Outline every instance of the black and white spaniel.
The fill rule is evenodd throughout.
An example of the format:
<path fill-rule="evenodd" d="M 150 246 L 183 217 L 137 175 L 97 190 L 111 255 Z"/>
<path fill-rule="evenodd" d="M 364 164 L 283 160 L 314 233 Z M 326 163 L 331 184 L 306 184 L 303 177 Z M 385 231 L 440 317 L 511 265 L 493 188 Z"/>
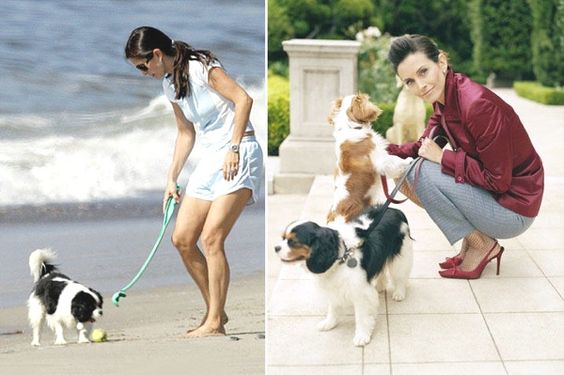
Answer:
<path fill-rule="evenodd" d="M 355 219 L 348 223 L 332 223 L 330 227 L 322 227 L 312 221 L 302 221 L 290 223 L 284 232 L 281 243 L 274 247 L 282 261 L 289 262 L 304 260 L 307 268 L 313 274 L 319 288 L 328 297 L 328 310 L 326 318 L 317 325 L 320 330 L 331 330 L 338 324 L 337 307 L 352 303 L 355 311 L 355 332 L 353 343 L 357 346 L 364 346 L 370 342 L 375 323 L 379 298 L 377 293 L 385 290 L 389 281 L 393 301 L 400 301 L 405 298 L 407 284 L 413 261 L 412 242 L 406 217 L 400 210 L 387 208 L 378 205 L 367 209 Z"/>

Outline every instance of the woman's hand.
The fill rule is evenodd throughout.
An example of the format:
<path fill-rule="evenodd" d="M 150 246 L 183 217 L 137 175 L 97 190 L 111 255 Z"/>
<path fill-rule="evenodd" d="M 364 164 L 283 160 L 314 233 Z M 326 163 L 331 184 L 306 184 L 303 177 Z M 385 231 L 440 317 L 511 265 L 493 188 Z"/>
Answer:
<path fill-rule="evenodd" d="M 164 194 L 163 201 L 163 213 L 164 213 L 166 209 L 166 205 L 169 197 L 173 197 L 177 203 L 179 203 L 181 198 L 179 192 L 178 190 L 177 192 L 177 183 L 174 181 L 169 181 L 167 184 Z"/>
<path fill-rule="evenodd" d="M 423 158 L 440 164 L 442 159 L 443 151 L 433 140 L 429 138 L 425 138 L 422 142 L 422 144 L 418 152 L 419 156 L 423 157 Z"/>
<path fill-rule="evenodd" d="M 223 173 L 225 180 L 230 181 L 237 175 L 239 167 L 239 153 L 236 153 L 231 150 L 229 150 L 226 155 L 224 161 L 222 168 Z"/>

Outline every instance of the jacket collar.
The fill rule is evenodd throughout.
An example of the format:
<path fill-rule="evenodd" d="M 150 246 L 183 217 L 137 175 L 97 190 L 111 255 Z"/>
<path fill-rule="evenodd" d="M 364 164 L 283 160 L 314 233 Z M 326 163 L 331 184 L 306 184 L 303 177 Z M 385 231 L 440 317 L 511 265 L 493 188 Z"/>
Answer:
<path fill-rule="evenodd" d="M 438 102 L 434 102 L 433 108 L 441 114 L 448 114 L 457 113 L 458 102 L 457 99 L 457 83 L 455 78 L 455 74 L 450 65 L 447 69 L 447 72 L 445 80 L 445 100 L 443 105 Z"/>

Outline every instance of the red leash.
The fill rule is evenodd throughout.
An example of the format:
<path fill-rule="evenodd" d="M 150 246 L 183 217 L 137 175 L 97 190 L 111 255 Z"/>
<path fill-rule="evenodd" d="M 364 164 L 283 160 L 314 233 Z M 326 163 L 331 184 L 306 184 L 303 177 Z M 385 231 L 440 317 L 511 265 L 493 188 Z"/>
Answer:
<path fill-rule="evenodd" d="M 396 204 L 400 204 L 403 203 L 409 199 L 407 198 L 406 198 L 402 200 L 397 200 L 390 196 L 387 183 L 387 179 L 386 176 L 382 175 L 381 176 L 381 181 L 383 190 L 387 200 L 392 203 Z"/>

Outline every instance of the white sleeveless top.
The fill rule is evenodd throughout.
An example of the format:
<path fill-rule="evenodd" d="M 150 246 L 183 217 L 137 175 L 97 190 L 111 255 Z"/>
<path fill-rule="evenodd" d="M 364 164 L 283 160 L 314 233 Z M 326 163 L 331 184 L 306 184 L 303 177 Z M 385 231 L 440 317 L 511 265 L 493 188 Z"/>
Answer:
<path fill-rule="evenodd" d="M 209 70 L 213 67 L 222 67 L 218 61 L 213 61 L 210 66 L 206 66 L 198 60 L 189 60 L 189 75 L 190 95 L 179 100 L 175 99 L 175 87 L 171 76 L 163 78 L 163 91 L 168 100 L 178 104 L 187 120 L 193 123 L 197 134 L 197 142 L 205 148 L 213 150 L 218 150 L 230 143 L 233 130 L 234 110 L 235 106 L 231 101 L 222 96 L 211 87 L 208 82 L 208 78 Z M 253 131 L 253 127 L 249 120 L 245 131 Z"/>

